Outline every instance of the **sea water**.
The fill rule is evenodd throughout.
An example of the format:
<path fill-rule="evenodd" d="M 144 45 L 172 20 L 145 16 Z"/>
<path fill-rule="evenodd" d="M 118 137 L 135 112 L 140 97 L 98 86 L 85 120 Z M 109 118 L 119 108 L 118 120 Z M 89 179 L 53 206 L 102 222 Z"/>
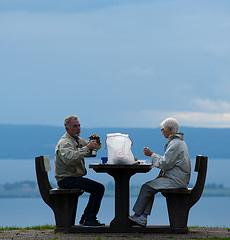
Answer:
<path fill-rule="evenodd" d="M 54 224 L 54 217 L 50 208 L 45 204 L 41 198 L 0 198 L 0 226 L 30 226 L 44 224 Z M 230 197 L 202 197 L 193 207 L 190 212 L 188 225 L 213 226 L 223 226 L 230 227 Z M 0 159 L 0 184 L 3 184 L 7 182 L 14 182 L 26 180 L 36 181 L 36 176 L 35 172 L 34 159 L 22 160 L 15 159 L 9 160 Z M 230 187 L 229 168 L 230 170 L 230 160 L 226 159 L 209 159 L 208 166 L 208 171 L 206 183 L 211 183 L 222 184 L 227 187 Z M 168 224 L 168 219 L 166 203 L 164 197 L 156 197 L 150 218 L 149 219 L 149 224 Z M 103 222 L 109 224 L 114 216 L 114 197 L 104 197 L 98 217 Z M 144 182 L 154 178 L 158 172 L 157 168 L 152 170 L 152 171 L 146 174 L 137 174 L 131 178 L 130 184 L 133 184 L 141 186 Z M 88 169 L 88 177 L 92 178 L 105 184 L 109 182 L 113 181 L 112 177 L 104 173 L 95 173 L 92 169 Z M 83 210 L 86 205 L 88 198 L 87 194 L 85 194 L 79 198 L 77 217 L 77 222 Z M 132 207 L 135 201 L 136 197 L 130 197 L 130 214 L 132 211 Z M 55 181 L 53 170 L 52 170 L 49 176 L 51 181 Z M 193 171 L 191 181 L 196 180 L 196 175 Z M 194 170 L 194 160 L 192 160 Z"/>
<path fill-rule="evenodd" d="M 0 199 L 0 226 L 18 226 L 22 227 L 49 224 L 55 225 L 53 213 L 49 207 L 45 204 L 41 198 L 10 198 L 8 199 Z M 190 226 L 230 227 L 230 219 L 229 215 L 230 211 L 230 197 L 203 197 L 191 208 L 190 212 L 188 224 Z M 165 225 L 169 224 L 166 205 L 165 198 L 156 196 L 151 215 L 148 220 L 148 224 L 161 225 Z M 114 197 L 104 197 L 101 206 L 98 216 L 98 219 L 108 225 L 114 217 Z M 87 196 L 85 197 L 80 197 L 77 210 L 76 224 L 77 224 L 88 200 Z M 132 211 L 132 207 L 136 198 L 132 197 L 130 200 L 130 212 Z"/>

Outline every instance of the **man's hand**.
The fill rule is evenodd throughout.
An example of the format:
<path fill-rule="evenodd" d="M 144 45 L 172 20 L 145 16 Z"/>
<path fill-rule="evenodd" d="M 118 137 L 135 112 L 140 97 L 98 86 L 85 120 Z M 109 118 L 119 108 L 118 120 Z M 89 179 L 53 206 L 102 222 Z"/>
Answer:
<path fill-rule="evenodd" d="M 96 141 L 92 140 L 93 141 L 89 141 L 89 144 L 88 142 L 87 147 L 91 150 L 96 150 L 100 148 L 100 143 L 99 145 Z"/>
<path fill-rule="evenodd" d="M 92 134 L 89 138 L 90 139 L 89 143 L 92 142 L 97 143 L 97 145 L 91 145 L 93 146 L 89 145 L 90 146 L 87 145 L 90 150 L 97 150 L 101 148 L 100 136 L 96 134 Z"/>
<path fill-rule="evenodd" d="M 153 153 L 148 147 L 144 147 L 144 151 L 143 149 L 144 153 L 145 154 L 143 155 L 148 156 L 150 157 Z"/>

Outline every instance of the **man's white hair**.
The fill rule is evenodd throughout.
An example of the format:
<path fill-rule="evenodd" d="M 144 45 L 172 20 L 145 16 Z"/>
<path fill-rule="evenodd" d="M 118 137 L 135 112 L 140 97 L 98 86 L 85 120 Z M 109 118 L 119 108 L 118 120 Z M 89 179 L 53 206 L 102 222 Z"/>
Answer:
<path fill-rule="evenodd" d="M 178 133 L 179 129 L 179 124 L 177 120 L 175 118 L 169 117 L 162 121 L 160 125 L 161 129 L 164 128 L 162 129 L 166 128 L 168 129 L 173 133 Z"/>
<path fill-rule="evenodd" d="M 70 115 L 66 117 L 65 116 L 64 123 L 65 128 L 69 128 L 70 126 L 70 120 L 73 119 L 77 119 L 75 120 L 80 121 L 78 116 L 76 115 Z"/>

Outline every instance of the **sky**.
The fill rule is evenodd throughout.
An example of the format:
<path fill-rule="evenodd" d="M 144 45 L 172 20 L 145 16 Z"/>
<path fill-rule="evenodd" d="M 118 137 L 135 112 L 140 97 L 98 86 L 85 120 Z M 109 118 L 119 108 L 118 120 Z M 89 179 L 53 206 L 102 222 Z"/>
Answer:
<path fill-rule="evenodd" d="M 82 0 L 0 0 L 0 124 L 33 124 L 62 126 L 64 117 L 71 114 L 79 115 L 82 127 L 158 127 L 163 119 L 170 116 L 177 118 L 182 126 L 230 128 L 230 1 L 225 0 Z"/>

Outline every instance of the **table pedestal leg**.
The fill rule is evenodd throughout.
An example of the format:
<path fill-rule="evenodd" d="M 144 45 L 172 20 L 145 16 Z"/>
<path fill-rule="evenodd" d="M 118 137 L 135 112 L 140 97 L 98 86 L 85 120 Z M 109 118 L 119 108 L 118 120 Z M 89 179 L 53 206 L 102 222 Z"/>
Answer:
<path fill-rule="evenodd" d="M 113 175 L 115 182 L 115 218 L 111 221 L 110 225 L 112 228 L 120 230 L 125 229 L 130 226 L 130 223 L 128 218 L 129 214 L 129 181 L 132 174 L 128 174 L 127 172 L 125 173 Z"/>

